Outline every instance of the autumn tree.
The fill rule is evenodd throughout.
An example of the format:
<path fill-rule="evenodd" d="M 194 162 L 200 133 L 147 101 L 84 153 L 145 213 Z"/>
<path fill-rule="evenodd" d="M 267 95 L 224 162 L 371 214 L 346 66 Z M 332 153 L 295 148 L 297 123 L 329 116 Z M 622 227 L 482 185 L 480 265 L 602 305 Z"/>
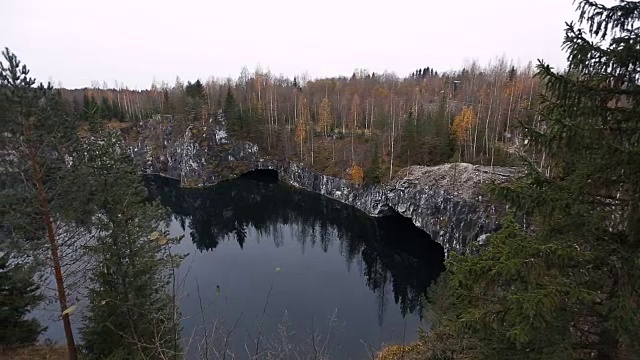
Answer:
<path fill-rule="evenodd" d="M 458 161 L 462 160 L 461 159 L 462 150 L 464 149 L 470 137 L 470 132 L 471 128 L 475 125 L 476 121 L 473 110 L 473 108 L 469 106 L 465 106 L 459 115 L 455 117 L 452 127 L 452 131 L 457 141 L 458 145 Z"/>
<path fill-rule="evenodd" d="M 322 127 L 325 138 L 327 135 L 327 129 L 331 127 L 333 122 L 332 118 L 331 109 L 331 105 L 329 99 L 325 96 L 322 101 L 320 105 L 319 124 Z"/>
<path fill-rule="evenodd" d="M 357 183 L 355 184 L 360 185 L 363 183 L 364 179 L 364 172 L 362 168 L 358 165 L 356 163 L 352 163 L 352 164 L 348 170 L 348 173 L 352 182 Z"/>
<path fill-rule="evenodd" d="M 307 136 L 307 125 L 305 121 L 301 119 L 302 120 L 298 120 L 298 122 L 296 126 L 295 137 L 296 140 L 300 147 L 300 156 L 302 157 L 303 153 L 303 150 L 304 142 Z"/>

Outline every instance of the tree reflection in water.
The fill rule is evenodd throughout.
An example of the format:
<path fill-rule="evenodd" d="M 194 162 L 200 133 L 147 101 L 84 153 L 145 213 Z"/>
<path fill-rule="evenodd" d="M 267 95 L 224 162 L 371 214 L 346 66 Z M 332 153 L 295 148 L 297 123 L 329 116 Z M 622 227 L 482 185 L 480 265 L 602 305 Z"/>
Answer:
<path fill-rule="evenodd" d="M 211 187 L 199 189 L 180 188 L 178 181 L 155 176 L 146 178 L 147 187 L 152 198 L 159 198 L 162 203 L 169 208 L 184 230 L 188 227 L 193 241 L 199 251 L 209 251 L 214 249 L 223 241 L 235 240 L 242 249 L 247 239 L 247 228 L 251 226 L 260 234 L 273 238 L 276 247 L 282 246 L 282 236 L 277 225 L 295 225 L 300 232 L 297 237 L 303 251 L 307 246 L 320 247 L 325 251 L 337 240 L 341 252 L 350 267 L 354 260 L 362 260 L 367 286 L 378 296 L 378 318 L 381 323 L 385 311 L 388 286 L 392 289 L 395 302 L 400 305 L 403 316 L 417 311 L 421 316 L 423 300 L 428 287 L 444 269 L 444 255 L 442 247 L 431 240 L 428 234 L 414 226 L 410 220 L 399 215 L 373 218 L 354 208 L 323 196 L 276 182 L 269 176 L 266 182 L 244 178 L 223 182 Z"/>

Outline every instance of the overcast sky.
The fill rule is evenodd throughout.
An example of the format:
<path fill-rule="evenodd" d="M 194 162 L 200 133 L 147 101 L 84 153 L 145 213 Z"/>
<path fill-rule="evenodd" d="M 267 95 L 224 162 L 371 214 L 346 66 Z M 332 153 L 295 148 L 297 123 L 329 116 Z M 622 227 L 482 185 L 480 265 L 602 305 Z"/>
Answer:
<path fill-rule="evenodd" d="M 237 78 L 243 65 L 253 70 L 258 64 L 274 73 L 290 76 L 307 72 L 311 77 L 350 75 L 356 67 L 376 72 L 393 71 L 402 77 L 418 67 L 431 66 L 440 71 L 460 68 L 467 60 L 476 59 L 484 64 L 503 55 L 521 65 L 541 57 L 555 66 L 564 67 L 565 57 L 560 48 L 563 37 L 564 22 L 575 18 L 572 0 L 321 0 L 173 0 L 3 0 L 0 15 L 0 46 L 7 46 L 32 69 L 32 75 L 44 82 L 50 78 L 70 88 L 89 86 L 92 80 L 107 81 L 111 86 L 116 80 L 134 88 L 148 88 L 154 78 L 173 84 L 177 75 L 185 81 L 213 76 Z"/>

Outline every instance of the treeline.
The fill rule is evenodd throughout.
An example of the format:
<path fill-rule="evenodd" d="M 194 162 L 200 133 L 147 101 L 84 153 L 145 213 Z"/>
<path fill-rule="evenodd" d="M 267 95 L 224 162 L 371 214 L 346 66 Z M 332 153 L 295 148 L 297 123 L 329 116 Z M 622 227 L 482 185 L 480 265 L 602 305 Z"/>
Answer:
<path fill-rule="evenodd" d="M 340 172 L 354 164 L 370 168 L 375 154 L 386 173 L 391 174 L 400 167 L 412 165 L 432 165 L 450 161 L 463 161 L 486 164 L 505 164 L 522 142 L 522 135 L 515 126 L 520 122 L 530 124 L 534 123 L 539 83 L 533 75 L 533 66 L 517 67 L 502 59 L 485 68 L 473 63 L 461 70 L 441 74 L 428 66 L 402 78 L 390 73 L 372 73 L 360 69 L 351 76 L 310 80 L 303 77 L 287 78 L 257 69 L 251 73 L 245 68 L 238 79 L 210 79 L 185 83 L 177 77 L 175 84 L 154 83 L 148 91 L 132 91 L 127 89 L 91 88 L 79 90 L 63 90 L 72 105 L 70 109 L 78 120 L 90 122 L 109 120 L 132 121 L 162 119 L 162 115 L 171 115 L 180 131 L 190 126 L 205 125 L 212 115 L 222 110 L 235 136 L 257 142 L 267 154 L 298 158 L 321 171 Z"/>

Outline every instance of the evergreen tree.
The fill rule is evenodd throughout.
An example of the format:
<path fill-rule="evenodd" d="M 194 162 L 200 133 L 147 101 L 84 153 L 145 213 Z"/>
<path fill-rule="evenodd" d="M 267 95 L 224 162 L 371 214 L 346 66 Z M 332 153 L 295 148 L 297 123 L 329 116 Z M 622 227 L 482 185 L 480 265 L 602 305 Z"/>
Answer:
<path fill-rule="evenodd" d="M 28 345 L 35 343 L 39 335 L 45 330 L 36 319 L 27 319 L 26 317 L 30 312 L 42 299 L 39 286 L 34 282 L 35 270 L 28 259 L 18 257 L 14 251 L 4 248 L 0 256 L 0 324 L 0 348 Z M 4 230 L 0 228 L 0 232 Z"/>
<path fill-rule="evenodd" d="M 69 188 L 82 187 L 82 181 L 67 172 L 66 165 L 68 159 L 73 157 L 78 141 L 76 122 L 69 118 L 64 111 L 64 102 L 60 93 L 49 86 L 34 87 L 35 80 L 29 77 L 29 70 L 6 48 L 3 54 L 5 62 L 0 62 L 0 101 L 2 108 L 0 127 L 0 154 L 11 154 L 11 167 L 1 172 L 3 185 L 10 184 L 0 194 L 0 214 L 2 223 L 10 225 L 17 240 L 48 240 L 50 253 L 50 264 L 54 274 L 70 360 L 76 360 L 77 354 L 68 310 L 67 291 L 63 274 L 63 259 L 59 250 L 59 235 L 56 231 L 56 222 L 64 219 L 75 218 L 78 214 L 75 201 L 64 194 L 70 194 Z M 2 159 L 2 165 L 6 164 L 7 159 Z"/>
<path fill-rule="evenodd" d="M 567 73 L 556 73 L 545 63 L 538 64 L 538 75 L 545 83 L 541 114 L 542 127 L 526 129 L 534 149 L 545 152 L 546 160 L 540 165 L 539 159 L 525 159 L 528 174 L 508 186 L 494 189 L 496 194 L 533 223 L 532 231 L 522 230 L 514 220 L 507 219 L 501 232 L 491 237 L 488 245 L 475 257 L 455 257 L 449 262 L 447 279 L 440 286 L 441 301 L 434 306 L 440 316 L 430 337 L 431 355 L 440 359 L 444 355 L 455 358 L 568 359 L 633 359 L 640 353 L 640 181 L 640 85 L 640 2 L 624 1 L 610 7 L 585 0 L 579 2 L 580 22 L 588 31 L 582 30 L 571 24 L 566 28 L 564 47 L 569 51 Z"/>
<path fill-rule="evenodd" d="M 124 120 L 122 111 L 119 106 L 117 101 L 114 98 L 111 102 L 111 104 L 112 118 L 117 119 L 121 121 Z"/>
<path fill-rule="evenodd" d="M 516 79 L 517 75 L 517 71 L 515 67 L 513 66 L 512 66 L 509 71 L 507 75 L 507 79 L 509 82 L 513 82 Z"/>
<path fill-rule="evenodd" d="M 169 240 L 165 231 L 166 210 L 157 203 L 146 202 L 146 193 L 134 163 L 129 156 L 123 143 L 117 134 L 109 131 L 100 141 L 88 143 L 78 166 L 82 167 L 84 162 L 93 166 L 83 168 L 93 190 L 88 197 L 98 215 L 96 225 L 101 234 L 89 251 L 96 265 L 89 274 L 91 282 L 88 291 L 89 306 L 81 332 L 87 359 L 119 358 L 177 358 L 180 352 L 178 341 L 179 324 L 173 296 L 168 290 L 171 280 L 171 270 L 178 265 L 178 259 L 170 255 L 168 248 Z"/>
<path fill-rule="evenodd" d="M 72 103 L 72 107 L 73 115 L 76 120 L 78 120 L 82 119 L 82 108 L 77 98 L 75 97 L 73 97 Z"/>
<path fill-rule="evenodd" d="M 91 113 L 91 106 L 90 99 L 86 91 L 83 95 L 82 115 L 81 117 L 83 121 L 88 121 Z"/>
<path fill-rule="evenodd" d="M 447 113 L 447 103 L 446 94 L 442 93 L 438 103 L 438 106 L 433 118 L 429 123 L 426 131 L 429 135 L 429 140 L 427 152 L 429 161 L 429 163 L 442 163 L 450 160 L 454 152 L 455 145 L 455 141 L 449 129 L 451 120 L 451 116 Z"/>
<path fill-rule="evenodd" d="M 202 99 L 204 99 L 206 95 L 204 87 L 200 80 L 199 79 L 194 83 L 188 82 L 185 88 L 185 91 L 188 97 Z"/>
<path fill-rule="evenodd" d="M 110 120 L 114 117 L 113 114 L 113 110 L 111 104 L 106 96 L 101 97 L 101 103 L 99 108 L 100 116 L 101 119 Z"/>
<path fill-rule="evenodd" d="M 365 183 L 377 184 L 382 181 L 382 170 L 380 158 L 378 141 L 376 140 L 374 144 L 373 154 L 371 163 L 367 170 L 365 174 Z"/>
<path fill-rule="evenodd" d="M 234 135 L 238 135 L 242 134 L 245 129 L 243 127 L 243 120 L 237 103 L 234 95 L 231 88 L 229 87 L 226 94 L 223 112 L 225 120 L 227 124 L 228 128 Z"/>
<path fill-rule="evenodd" d="M 417 149 L 417 124 L 416 119 L 412 111 L 410 111 L 408 116 L 405 120 L 403 126 L 402 136 L 400 146 L 399 160 L 407 166 L 414 164 L 416 163 L 411 160 L 416 157 Z"/>

